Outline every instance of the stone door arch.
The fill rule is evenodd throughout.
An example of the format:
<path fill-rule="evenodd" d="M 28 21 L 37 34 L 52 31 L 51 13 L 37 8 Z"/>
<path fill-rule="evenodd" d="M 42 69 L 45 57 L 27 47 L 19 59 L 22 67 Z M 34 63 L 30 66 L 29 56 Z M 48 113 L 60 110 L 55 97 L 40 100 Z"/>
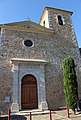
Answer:
<path fill-rule="evenodd" d="M 35 77 L 33 75 L 29 74 L 27 75 L 26 75 L 22 78 L 21 89 L 21 109 L 33 109 L 38 108 L 38 101 L 37 88 L 37 81 Z"/>

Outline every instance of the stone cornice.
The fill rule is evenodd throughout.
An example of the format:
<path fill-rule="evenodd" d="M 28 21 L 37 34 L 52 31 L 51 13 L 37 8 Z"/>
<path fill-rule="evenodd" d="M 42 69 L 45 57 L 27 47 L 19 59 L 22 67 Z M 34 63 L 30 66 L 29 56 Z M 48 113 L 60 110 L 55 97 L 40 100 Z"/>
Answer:
<path fill-rule="evenodd" d="M 5 24 L 3 25 L 9 26 L 13 26 L 17 27 L 19 25 L 26 25 L 30 26 L 28 25 L 36 27 L 37 30 L 37 28 L 40 29 L 45 30 L 50 32 L 51 30 L 45 27 L 40 25 L 40 24 L 35 23 L 31 21 L 19 21 L 21 22 L 16 22 Z"/>
<path fill-rule="evenodd" d="M 11 59 L 12 63 L 17 64 L 36 64 L 43 65 L 47 64 L 47 61 L 46 60 L 36 59 L 25 59 L 17 58 L 13 58 Z"/>
<path fill-rule="evenodd" d="M 42 29 L 29 28 L 22 27 L 16 26 L 12 26 L 8 25 L 10 26 L 6 25 L 0 25 L 1 28 L 12 30 L 24 31 L 29 32 L 38 33 L 49 34 L 53 34 L 55 32 L 50 30 L 44 30 L 46 29 L 42 30 L 44 29 L 40 30 Z"/>
<path fill-rule="evenodd" d="M 45 9 L 53 11 L 57 11 L 70 14 L 71 15 L 74 13 L 72 12 L 67 10 L 57 9 L 57 8 L 45 7 Z"/>

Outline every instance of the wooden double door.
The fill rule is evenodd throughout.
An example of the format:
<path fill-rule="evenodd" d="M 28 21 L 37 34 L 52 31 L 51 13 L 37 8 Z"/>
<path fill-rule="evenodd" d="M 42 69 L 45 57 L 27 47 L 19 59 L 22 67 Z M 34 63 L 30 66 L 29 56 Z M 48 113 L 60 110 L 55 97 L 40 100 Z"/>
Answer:
<path fill-rule="evenodd" d="M 27 75 L 22 78 L 21 91 L 21 108 L 24 109 L 34 109 L 38 107 L 38 103 L 37 90 L 37 82 L 36 78 L 32 75 Z"/>

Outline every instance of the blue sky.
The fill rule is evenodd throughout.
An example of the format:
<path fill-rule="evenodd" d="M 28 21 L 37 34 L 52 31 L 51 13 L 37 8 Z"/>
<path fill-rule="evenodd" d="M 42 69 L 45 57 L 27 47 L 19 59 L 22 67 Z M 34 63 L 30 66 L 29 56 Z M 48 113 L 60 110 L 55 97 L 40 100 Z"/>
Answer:
<path fill-rule="evenodd" d="M 0 0 L 0 24 L 3 24 L 13 22 L 24 21 L 28 20 L 28 16 L 29 17 L 31 21 L 38 23 L 39 23 L 40 18 L 44 8 L 44 7 L 48 6 L 46 7 L 51 7 L 61 9 L 72 11 L 74 14 L 72 16 L 72 20 L 74 27 L 78 43 L 79 47 L 81 47 L 81 0 Z"/>

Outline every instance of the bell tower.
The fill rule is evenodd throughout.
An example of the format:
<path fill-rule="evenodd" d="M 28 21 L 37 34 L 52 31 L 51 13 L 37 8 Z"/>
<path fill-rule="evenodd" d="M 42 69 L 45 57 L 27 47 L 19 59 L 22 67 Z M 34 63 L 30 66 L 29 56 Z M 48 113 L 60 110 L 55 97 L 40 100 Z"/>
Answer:
<path fill-rule="evenodd" d="M 73 13 L 73 12 L 62 10 L 54 8 L 46 7 L 45 8 L 42 15 L 40 19 L 40 25 L 44 26 L 51 29 L 57 29 L 55 28 L 60 27 L 64 25 L 65 26 L 70 23 L 67 22 L 71 22 L 71 18 L 70 17 Z"/>
<path fill-rule="evenodd" d="M 59 36 L 61 40 L 64 39 L 65 40 L 69 40 L 73 42 L 77 47 L 78 44 L 77 43 L 75 34 L 71 18 L 71 15 L 74 13 L 69 11 L 53 8 L 47 7 L 45 7 L 45 8 L 42 15 L 40 19 L 40 25 L 45 26 L 45 27 L 50 29 Z"/>

